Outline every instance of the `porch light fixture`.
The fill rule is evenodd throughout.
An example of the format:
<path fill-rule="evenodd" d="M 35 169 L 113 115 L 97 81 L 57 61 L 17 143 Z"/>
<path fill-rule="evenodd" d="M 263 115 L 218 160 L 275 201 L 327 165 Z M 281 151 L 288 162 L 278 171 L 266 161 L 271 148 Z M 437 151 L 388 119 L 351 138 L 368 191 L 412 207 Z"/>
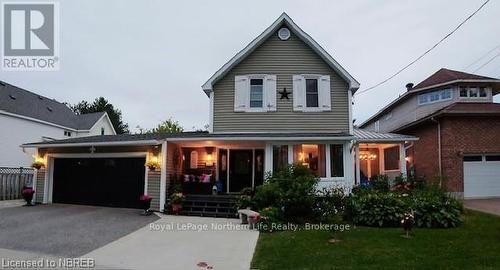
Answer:
<path fill-rule="evenodd" d="M 46 167 L 46 160 L 44 156 L 37 156 L 33 155 L 33 160 L 32 167 L 38 170 L 44 167 Z"/>

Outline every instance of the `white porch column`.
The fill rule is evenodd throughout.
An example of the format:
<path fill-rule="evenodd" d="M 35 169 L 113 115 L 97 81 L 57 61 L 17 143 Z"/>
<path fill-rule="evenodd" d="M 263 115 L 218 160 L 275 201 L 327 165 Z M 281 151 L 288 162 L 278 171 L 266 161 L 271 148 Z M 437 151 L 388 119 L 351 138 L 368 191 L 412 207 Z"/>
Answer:
<path fill-rule="evenodd" d="M 167 175 L 167 141 L 162 142 L 161 153 L 161 159 L 160 186 L 160 211 L 163 212 L 164 210 L 164 206 L 166 202 L 166 195 Z"/>
<path fill-rule="evenodd" d="M 355 159 L 356 169 L 355 174 L 356 172 L 355 183 L 357 184 L 361 184 L 360 181 L 360 158 L 359 144 L 355 144 Z"/>
<path fill-rule="evenodd" d="M 405 145 L 404 143 L 401 143 L 399 147 L 400 159 L 400 171 L 405 178 L 407 176 L 406 159 L 405 160 L 406 156 Z"/>
<path fill-rule="evenodd" d="M 265 155 L 264 160 L 265 158 L 264 167 L 264 171 L 265 173 L 272 172 L 273 168 L 273 145 L 270 143 L 266 143 L 265 150 Z"/>
<path fill-rule="evenodd" d="M 288 164 L 290 164 L 290 165 L 294 163 L 293 157 L 294 159 L 293 152 L 293 144 L 288 144 L 287 147 L 288 152 L 287 154 L 288 160 Z"/>

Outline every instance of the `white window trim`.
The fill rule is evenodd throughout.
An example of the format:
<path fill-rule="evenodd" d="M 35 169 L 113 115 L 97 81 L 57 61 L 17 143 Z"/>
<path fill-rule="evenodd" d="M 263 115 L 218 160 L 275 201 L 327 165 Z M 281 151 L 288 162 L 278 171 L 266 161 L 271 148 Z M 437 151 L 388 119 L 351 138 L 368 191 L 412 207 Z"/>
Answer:
<path fill-rule="evenodd" d="M 267 112 L 267 108 L 265 106 L 266 101 L 265 98 L 266 93 L 265 92 L 265 77 L 270 74 L 248 74 L 250 75 L 246 75 L 248 79 L 247 103 L 247 108 L 244 112 Z M 250 107 L 251 99 L 250 101 L 251 95 L 251 79 L 262 79 L 262 107 Z"/>
<path fill-rule="evenodd" d="M 307 104 L 307 84 L 305 80 L 304 82 L 305 85 L 304 90 L 304 103 L 303 112 L 322 112 L 323 110 L 320 106 L 320 100 L 319 102 L 320 94 L 320 78 L 324 75 L 318 74 L 299 74 L 305 79 L 303 80 L 311 79 L 315 79 L 317 82 L 317 87 L 318 103 L 318 107 L 308 107 Z"/>
<path fill-rule="evenodd" d="M 418 102 L 418 105 L 427 105 L 442 102 L 450 100 L 454 99 L 453 98 L 453 89 L 451 88 L 445 88 L 441 89 L 425 93 L 419 94 L 417 98 Z M 450 90 L 450 97 L 448 98 L 443 99 L 441 96 L 441 93 L 446 90 Z M 432 101 L 430 100 L 430 96 L 432 93 L 436 93 L 437 91 L 439 94 L 439 98 L 436 100 Z M 428 101 L 426 102 L 421 102 L 420 97 L 425 95 L 428 96 Z"/>
<path fill-rule="evenodd" d="M 491 93 L 491 88 L 489 87 L 484 87 L 486 92 L 486 96 L 484 97 L 480 97 L 480 90 L 478 90 L 482 87 L 478 86 L 459 86 L 458 89 L 458 95 L 459 99 L 464 100 L 470 99 L 475 100 L 479 100 L 483 99 L 487 100 L 490 99 Z M 478 92 L 478 96 L 476 97 L 471 97 L 470 94 L 470 88 L 477 88 Z M 461 96 L 460 93 L 461 88 L 463 88 L 465 87 L 467 91 L 467 96 L 465 97 Z"/>

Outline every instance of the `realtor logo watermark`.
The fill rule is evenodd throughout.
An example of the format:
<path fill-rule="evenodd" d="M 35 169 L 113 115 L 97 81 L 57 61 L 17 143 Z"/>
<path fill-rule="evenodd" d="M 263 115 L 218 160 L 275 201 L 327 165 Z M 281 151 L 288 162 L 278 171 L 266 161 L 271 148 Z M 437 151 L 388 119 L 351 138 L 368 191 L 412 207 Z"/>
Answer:
<path fill-rule="evenodd" d="M 2 2 L 2 36 L 3 40 L 2 45 L 2 69 L 8 71 L 53 71 L 59 69 L 59 3 L 53 2 Z"/>

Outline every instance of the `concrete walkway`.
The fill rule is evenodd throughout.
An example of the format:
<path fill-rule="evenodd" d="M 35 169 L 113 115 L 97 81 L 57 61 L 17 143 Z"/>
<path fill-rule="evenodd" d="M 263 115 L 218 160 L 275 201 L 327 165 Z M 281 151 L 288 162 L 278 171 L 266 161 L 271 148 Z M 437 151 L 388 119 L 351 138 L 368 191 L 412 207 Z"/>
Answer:
<path fill-rule="evenodd" d="M 0 209 L 2 208 L 15 207 L 25 205 L 26 203 L 23 199 L 20 199 L 16 200 L 0 200 Z"/>
<path fill-rule="evenodd" d="M 465 199 L 464 204 L 466 208 L 479 211 L 496 215 L 500 216 L 500 198 L 493 198 L 491 199 L 474 199 L 466 200 Z"/>
<path fill-rule="evenodd" d="M 211 269 L 206 267 L 201 268 L 197 265 L 203 262 L 215 269 L 226 269 L 230 270 L 249 269 L 258 238 L 259 232 L 240 227 L 238 219 L 228 219 L 197 217 L 171 216 L 159 214 L 160 219 L 124 237 L 82 256 L 88 258 L 94 258 L 98 268 L 153 269 Z"/>

